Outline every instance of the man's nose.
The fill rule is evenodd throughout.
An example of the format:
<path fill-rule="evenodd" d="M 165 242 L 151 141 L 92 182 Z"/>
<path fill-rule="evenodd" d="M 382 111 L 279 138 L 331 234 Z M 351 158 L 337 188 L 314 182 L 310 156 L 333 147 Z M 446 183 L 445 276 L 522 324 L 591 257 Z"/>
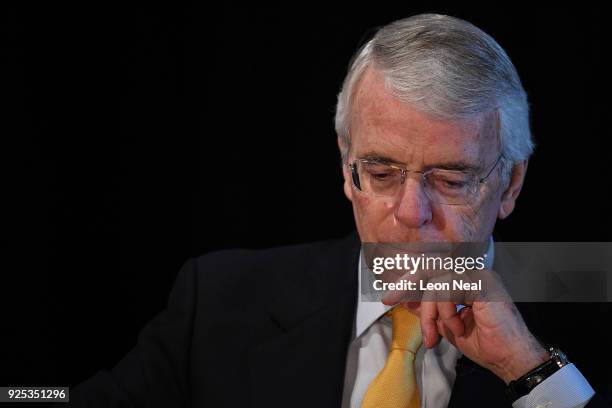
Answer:
<path fill-rule="evenodd" d="M 407 176 L 398 193 L 395 214 L 394 214 L 397 221 L 410 228 L 419 228 L 431 222 L 432 216 L 432 210 L 431 203 L 426 194 L 424 186 L 422 181 L 421 174 L 417 173 L 412 176 Z"/>

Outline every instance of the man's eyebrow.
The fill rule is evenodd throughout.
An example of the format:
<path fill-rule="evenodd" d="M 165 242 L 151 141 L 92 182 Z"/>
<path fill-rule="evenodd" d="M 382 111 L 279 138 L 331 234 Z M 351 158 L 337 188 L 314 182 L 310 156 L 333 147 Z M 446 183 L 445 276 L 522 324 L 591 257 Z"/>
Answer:
<path fill-rule="evenodd" d="M 459 171 L 481 171 L 481 166 L 473 164 L 461 160 L 459 161 L 438 162 L 425 166 L 430 169 L 434 168 L 439 169 Z"/>
<path fill-rule="evenodd" d="M 382 163 L 389 164 L 395 164 L 402 165 L 403 163 L 393 159 L 391 157 L 379 154 L 380 153 L 371 152 L 369 152 L 365 154 L 360 156 L 360 159 L 370 160 Z"/>
<path fill-rule="evenodd" d="M 426 169 L 438 169 L 460 171 L 472 171 L 476 172 L 481 170 L 481 166 L 470 163 L 460 160 L 454 161 L 444 161 L 432 163 L 425 166 Z M 406 164 L 400 161 L 398 161 L 388 156 L 373 152 L 370 152 L 360 156 L 360 159 L 370 160 L 386 164 L 394 164 L 402 166 L 406 166 Z"/>

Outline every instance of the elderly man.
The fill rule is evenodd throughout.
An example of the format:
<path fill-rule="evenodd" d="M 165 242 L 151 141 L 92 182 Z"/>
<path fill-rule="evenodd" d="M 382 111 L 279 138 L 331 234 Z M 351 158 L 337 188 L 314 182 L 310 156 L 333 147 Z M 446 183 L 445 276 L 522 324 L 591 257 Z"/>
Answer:
<path fill-rule="evenodd" d="M 578 407 L 587 404 L 595 394 L 586 380 L 561 352 L 544 348 L 529 330 L 512 302 L 474 302 L 459 311 L 453 302 L 421 302 L 402 305 L 362 302 L 359 295 L 360 242 L 396 243 L 489 242 L 497 219 L 511 215 L 523 182 L 532 148 L 527 99 L 518 76 L 505 51 L 487 34 L 465 21 L 442 15 L 419 15 L 384 26 L 355 56 L 338 98 L 336 127 L 343 164 L 344 192 L 352 204 L 358 233 L 342 240 L 257 251 L 227 251 L 210 254 L 188 261 L 180 272 L 166 310 L 143 330 L 137 346 L 112 371 L 102 371 L 72 392 L 74 406 L 236 407 L 241 406 L 342 407 L 438 407 L 451 406 Z"/>

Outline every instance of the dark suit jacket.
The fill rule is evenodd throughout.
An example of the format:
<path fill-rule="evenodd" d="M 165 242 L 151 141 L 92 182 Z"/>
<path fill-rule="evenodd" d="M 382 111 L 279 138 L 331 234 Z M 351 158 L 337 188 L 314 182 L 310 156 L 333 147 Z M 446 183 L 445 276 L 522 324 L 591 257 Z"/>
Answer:
<path fill-rule="evenodd" d="M 356 305 L 359 240 L 354 233 L 346 239 L 258 251 L 234 250 L 212 253 L 188 261 L 180 271 L 166 310 L 144 328 L 134 349 L 111 371 L 101 371 L 71 392 L 72 406 L 105 407 L 339 407 L 341 403 L 347 348 L 351 338 Z M 504 397 L 504 383 L 489 372 L 462 357 L 457 364 L 457 375 L 450 406 L 491 407 L 511 406 Z"/>

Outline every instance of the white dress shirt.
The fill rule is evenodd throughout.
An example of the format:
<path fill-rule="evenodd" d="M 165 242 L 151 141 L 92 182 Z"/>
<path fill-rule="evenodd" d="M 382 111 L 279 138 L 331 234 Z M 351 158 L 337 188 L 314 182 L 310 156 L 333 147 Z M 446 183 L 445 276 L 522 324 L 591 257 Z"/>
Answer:
<path fill-rule="evenodd" d="M 370 383 L 384 366 L 390 349 L 392 332 L 391 319 L 383 315 L 393 306 L 386 306 L 379 302 L 362 301 L 361 293 L 361 259 L 357 273 L 359 277 L 358 301 L 352 341 L 349 346 L 346 365 L 342 408 L 359 408 L 362 400 Z M 415 372 L 422 408 L 442 408 L 448 405 L 456 374 L 454 365 L 463 354 L 443 337 L 438 344 L 430 350 L 420 346 L 415 359 Z M 594 391 L 586 380 L 572 363 L 561 369 L 537 386 L 529 394 L 512 403 L 514 408 L 550 407 L 582 407 L 594 396 Z M 489 268 L 493 261 L 493 241 L 491 238 L 487 256 Z"/>

